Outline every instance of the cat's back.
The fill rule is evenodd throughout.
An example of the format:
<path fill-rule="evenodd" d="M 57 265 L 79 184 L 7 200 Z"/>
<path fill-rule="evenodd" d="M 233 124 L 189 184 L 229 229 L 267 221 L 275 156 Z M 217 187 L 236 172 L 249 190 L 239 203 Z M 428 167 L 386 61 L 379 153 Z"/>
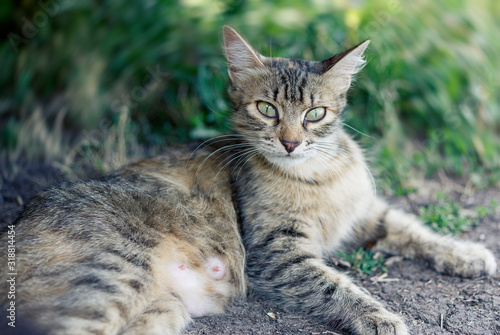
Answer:
<path fill-rule="evenodd" d="M 128 165 L 112 174 L 96 179 L 66 182 L 42 192 L 31 200 L 14 224 L 21 230 L 27 225 L 31 231 L 36 227 L 38 232 L 56 225 L 58 230 L 63 231 L 71 226 L 78 226 L 83 229 L 97 228 L 102 230 L 103 236 L 110 226 L 102 225 L 102 221 L 128 220 L 146 222 L 151 217 L 161 214 L 168 215 L 160 209 L 171 210 L 177 203 L 193 203 L 198 198 L 218 202 L 226 202 L 231 200 L 231 192 L 227 173 L 217 165 L 216 157 L 211 157 L 214 148 L 197 148 L 198 143 L 173 148 L 160 155 Z M 21 222 L 30 222 L 25 225 Z"/>
<path fill-rule="evenodd" d="M 80 181 L 66 182 L 42 192 L 30 201 L 28 205 L 14 223 L 20 257 L 27 253 L 23 251 L 23 246 L 46 246 L 48 254 L 57 253 L 57 248 L 70 249 L 75 257 L 92 245 L 99 248 L 115 248 L 141 251 L 156 246 L 165 234 L 178 234 L 184 237 L 189 230 L 190 225 L 198 225 L 202 232 L 211 227 L 201 218 L 207 215 L 224 218 L 216 229 L 223 229 L 224 221 L 235 221 L 235 215 L 231 200 L 231 193 L 228 176 L 225 171 L 218 171 L 217 161 L 212 159 L 213 148 L 199 148 L 195 145 L 187 144 L 170 150 L 161 155 L 128 165 L 112 174 L 98 179 Z M 51 259 L 40 250 L 40 258 Z"/>

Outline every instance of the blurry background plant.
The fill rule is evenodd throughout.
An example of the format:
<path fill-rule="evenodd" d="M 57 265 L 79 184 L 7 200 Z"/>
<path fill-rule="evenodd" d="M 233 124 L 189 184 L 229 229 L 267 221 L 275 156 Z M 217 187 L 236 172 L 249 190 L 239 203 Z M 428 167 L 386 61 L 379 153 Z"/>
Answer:
<path fill-rule="evenodd" d="M 228 82 L 225 59 L 221 50 L 221 27 L 225 24 L 232 25 L 265 55 L 312 59 L 326 58 L 365 39 L 372 41 L 367 53 L 368 64 L 350 93 L 350 106 L 346 116 L 346 123 L 371 137 L 352 132 L 362 143 L 371 159 L 371 164 L 380 177 L 379 187 L 400 194 L 410 191 L 410 178 L 432 174 L 438 170 L 467 177 L 479 186 L 498 181 L 500 113 L 500 2 L 493 0 L 422 0 L 410 2 L 398 0 L 349 1 L 341 0 L 277 1 L 251 0 L 158 0 L 136 1 L 114 0 L 93 1 L 85 0 L 3 0 L 0 5 L 0 61 L 0 152 L 3 157 L 27 156 L 31 158 L 56 160 L 68 164 L 84 156 L 101 170 L 108 171 L 138 155 L 145 146 L 151 152 L 171 143 L 210 136 L 228 131 L 229 103 L 226 92 Z"/>

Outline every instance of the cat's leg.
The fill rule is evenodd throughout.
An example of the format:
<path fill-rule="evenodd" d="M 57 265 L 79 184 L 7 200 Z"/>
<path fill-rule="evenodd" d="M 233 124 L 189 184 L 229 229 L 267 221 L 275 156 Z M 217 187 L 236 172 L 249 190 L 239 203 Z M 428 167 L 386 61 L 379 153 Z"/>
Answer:
<path fill-rule="evenodd" d="M 461 240 L 448 236 L 438 235 L 412 215 L 389 207 L 382 200 L 376 199 L 372 208 L 371 217 L 360 225 L 357 232 L 359 237 L 366 240 L 367 236 L 375 237 L 372 245 L 374 249 L 415 259 L 425 260 L 437 271 L 451 275 L 457 275 L 467 277 L 475 277 L 483 275 L 492 275 L 496 270 L 496 262 L 493 254 L 482 245 L 477 243 Z"/>
<path fill-rule="evenodd" d="M 399 316 L 386 310 L 379 302 L 356 286 L 347 276 L 326 265 L 322 259 L 317 246 L 307 235 L 308 234 L 293 227 L 302 226 L 295 221 L 288 226 L 285 225 L 266 234 L 256 231 L 246 235 L 247 257 L 247 270 L 252 288 L 260 294 L 287 307 L 301 311 L 320 318 L 330 323 L 334 326 L 351 334 L 368 335 L 404 335 L 408 334 L 407 328 Z"/>
<path fill-rule="evenodd" d="M 127 315 L 133 312 L 135 303 L 132 298 L 117 296 L 115 292 L 113 297 L 102 292 L 85 292 L 85 297 L 77 297 L 78 292 L 70 291 L 67 295 L 73 295 L 74 299 L 71 301 L 52 299 L 42 297 L 41 301 L 37 301 L 34 297 L 31 302 L 24 299 L 20 301 L 21 305 L 19 322 L 25 324 L 33 324 L 35 328 L 41 331 L 45 334 L 56 335 L 65 335 L 76 334 L 80 335 L 95 334 L 117 334 L 125 325 Z M 51 288 L 44 287 L 45 291 L 51 292 Z"/>
<path fill-rule="evenodd" d="M 143 312 L 130 322 L 128 326 L 123 331 L 118 334 L 122 335 L 175 335 L 180 333 L 190 321 L 191 319 L 185 307 L 181 301 L 171 293 L 167 292 L 167 293 L 159 295 L 149 304 Z"/>

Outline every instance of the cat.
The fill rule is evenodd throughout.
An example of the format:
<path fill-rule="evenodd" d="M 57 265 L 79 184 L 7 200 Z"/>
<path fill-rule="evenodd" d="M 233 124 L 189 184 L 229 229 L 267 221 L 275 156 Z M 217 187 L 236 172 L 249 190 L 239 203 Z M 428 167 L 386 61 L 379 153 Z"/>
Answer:
<path fill-rule="evenodd" d="M 225 172 L 218 173 L 218 162 L 209 157 L 211 152 L 202 148 L 191 154 L 195 147 L 189 146 L 171 150 L 163 156 L 133 164 L 107 177 L 96 180 L 69 182 L 43 192 L 33 199 L 25 210 L 11 227 L 15 235 L 15 266 L 9 272 L 15 273 L 15 298 L 1 303 L 4 312 L 11 301 L 15 303 L 17 325 L 30 324 L 48 334 L 178 334 L 193 317 L 221 313 L 234 297 L 245 294 L 244 251 L 237 224 L 228 177 Z M 9 274 L 2 270 L 0 288 L 2 300 L 7 298 Z M 1 259 L 8 259 L 2 247 Z M 0 242 L 7 245 L 7 234 Z"/>
<path fill-rule="evenodd" d="M 327 265 L 324 259 L 340 248 L 353 244 L 369 246 L 376 250 L 426 261 L 439 272 L 466 277 L 490 275 L 497 271 L 493 254 L 481 245 L 435 234 L 412 216 L 392 208 L 375 195 L 373 182 L 360 148 L 342 129 L 342 114 L 346 105 L 346 95 L 354 76 L 364 65 L 363 55 L 368 41 L 321 62 L 265 57 L 257 52 L 233 29 L 226 26 L 223 33 L 230 80 L 229 94 L 233 103 L 232 119 L 234 134 L 217 137 L 197 147 L 185 145 L 157 157 L 128 166 L 103 179 L 68 183 L 42 193 L 31 202 L 15 223 L 17 284 L 16 303 L 19 313 L 50 334 L 178 334 L 192 317 L 222 312 L 233 297 L 244 294 L 247 287 L 263 297 L 321 319 L 342 331 L 353 334 L 409 334 L 401 317 L 386 310 L 382 304 L 354 284 L 346 275 Z M 0 287 L 3 293 L 7 288 L 2 274 Z"/>
<path fill-rule="evenodd" d="M 257 52 L 233 29 L 226 27 L 224 33 L 229 75 L 231 79 L 230 96 L 234 106 L 232 113 L 233 129 L 242 139 L 241 151 L 248 156 L 240 174 L 234 181 L 236 194 L 235 200 L 245 247 L 249 287 L 263 296 L 286 306 L 318 317 L 351 334 L 408 334 L 407 328 L 399 316 L 389 312 L 382 305 L 351 282 L 347 276 L 326 265 L 323 259 L 343 246 L 354 244 L 371 246 L 376 250 L 426 261 L 439 272 L 466 277 L 494 274 L 496 263 L 492 253 L 481 245 L 437 235 L 412 216 L 392 208 L 376 196 L 371 176 L 364 161 L 362 150 L 342 129 L 342 114 L 346 105 L 346 95 L 354 76 L 364 65 L 363 55 L 369 40 L 321 62 L 264 57 Z"/>

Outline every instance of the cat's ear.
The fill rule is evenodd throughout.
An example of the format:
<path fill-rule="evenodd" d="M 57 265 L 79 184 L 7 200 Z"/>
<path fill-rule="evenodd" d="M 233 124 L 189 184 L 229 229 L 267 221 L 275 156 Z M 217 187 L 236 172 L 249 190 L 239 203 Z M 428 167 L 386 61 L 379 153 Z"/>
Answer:
<path fill-rule="evenodd" d="M 370 41 L 368 40 L 348 50 L 322 61 L 321 64 L 323 68 L 323 75 L 332 78 L 339 90 L 343 90 L 347 91 L 351 83 L 353 76 L 363 68 L 365 61 L 363 58 L 363 53 L 367 47 Z"/>
<path fill-rule="evenodd" d="M 228 26 L 224 26 L 223 30 L 225 51 L 228 62 L 228 72 L 232 81 L 236 80 L 248 70 L 266 66 L 261 62 L 261 56 L 237 33 L 234 29 Z"/>

